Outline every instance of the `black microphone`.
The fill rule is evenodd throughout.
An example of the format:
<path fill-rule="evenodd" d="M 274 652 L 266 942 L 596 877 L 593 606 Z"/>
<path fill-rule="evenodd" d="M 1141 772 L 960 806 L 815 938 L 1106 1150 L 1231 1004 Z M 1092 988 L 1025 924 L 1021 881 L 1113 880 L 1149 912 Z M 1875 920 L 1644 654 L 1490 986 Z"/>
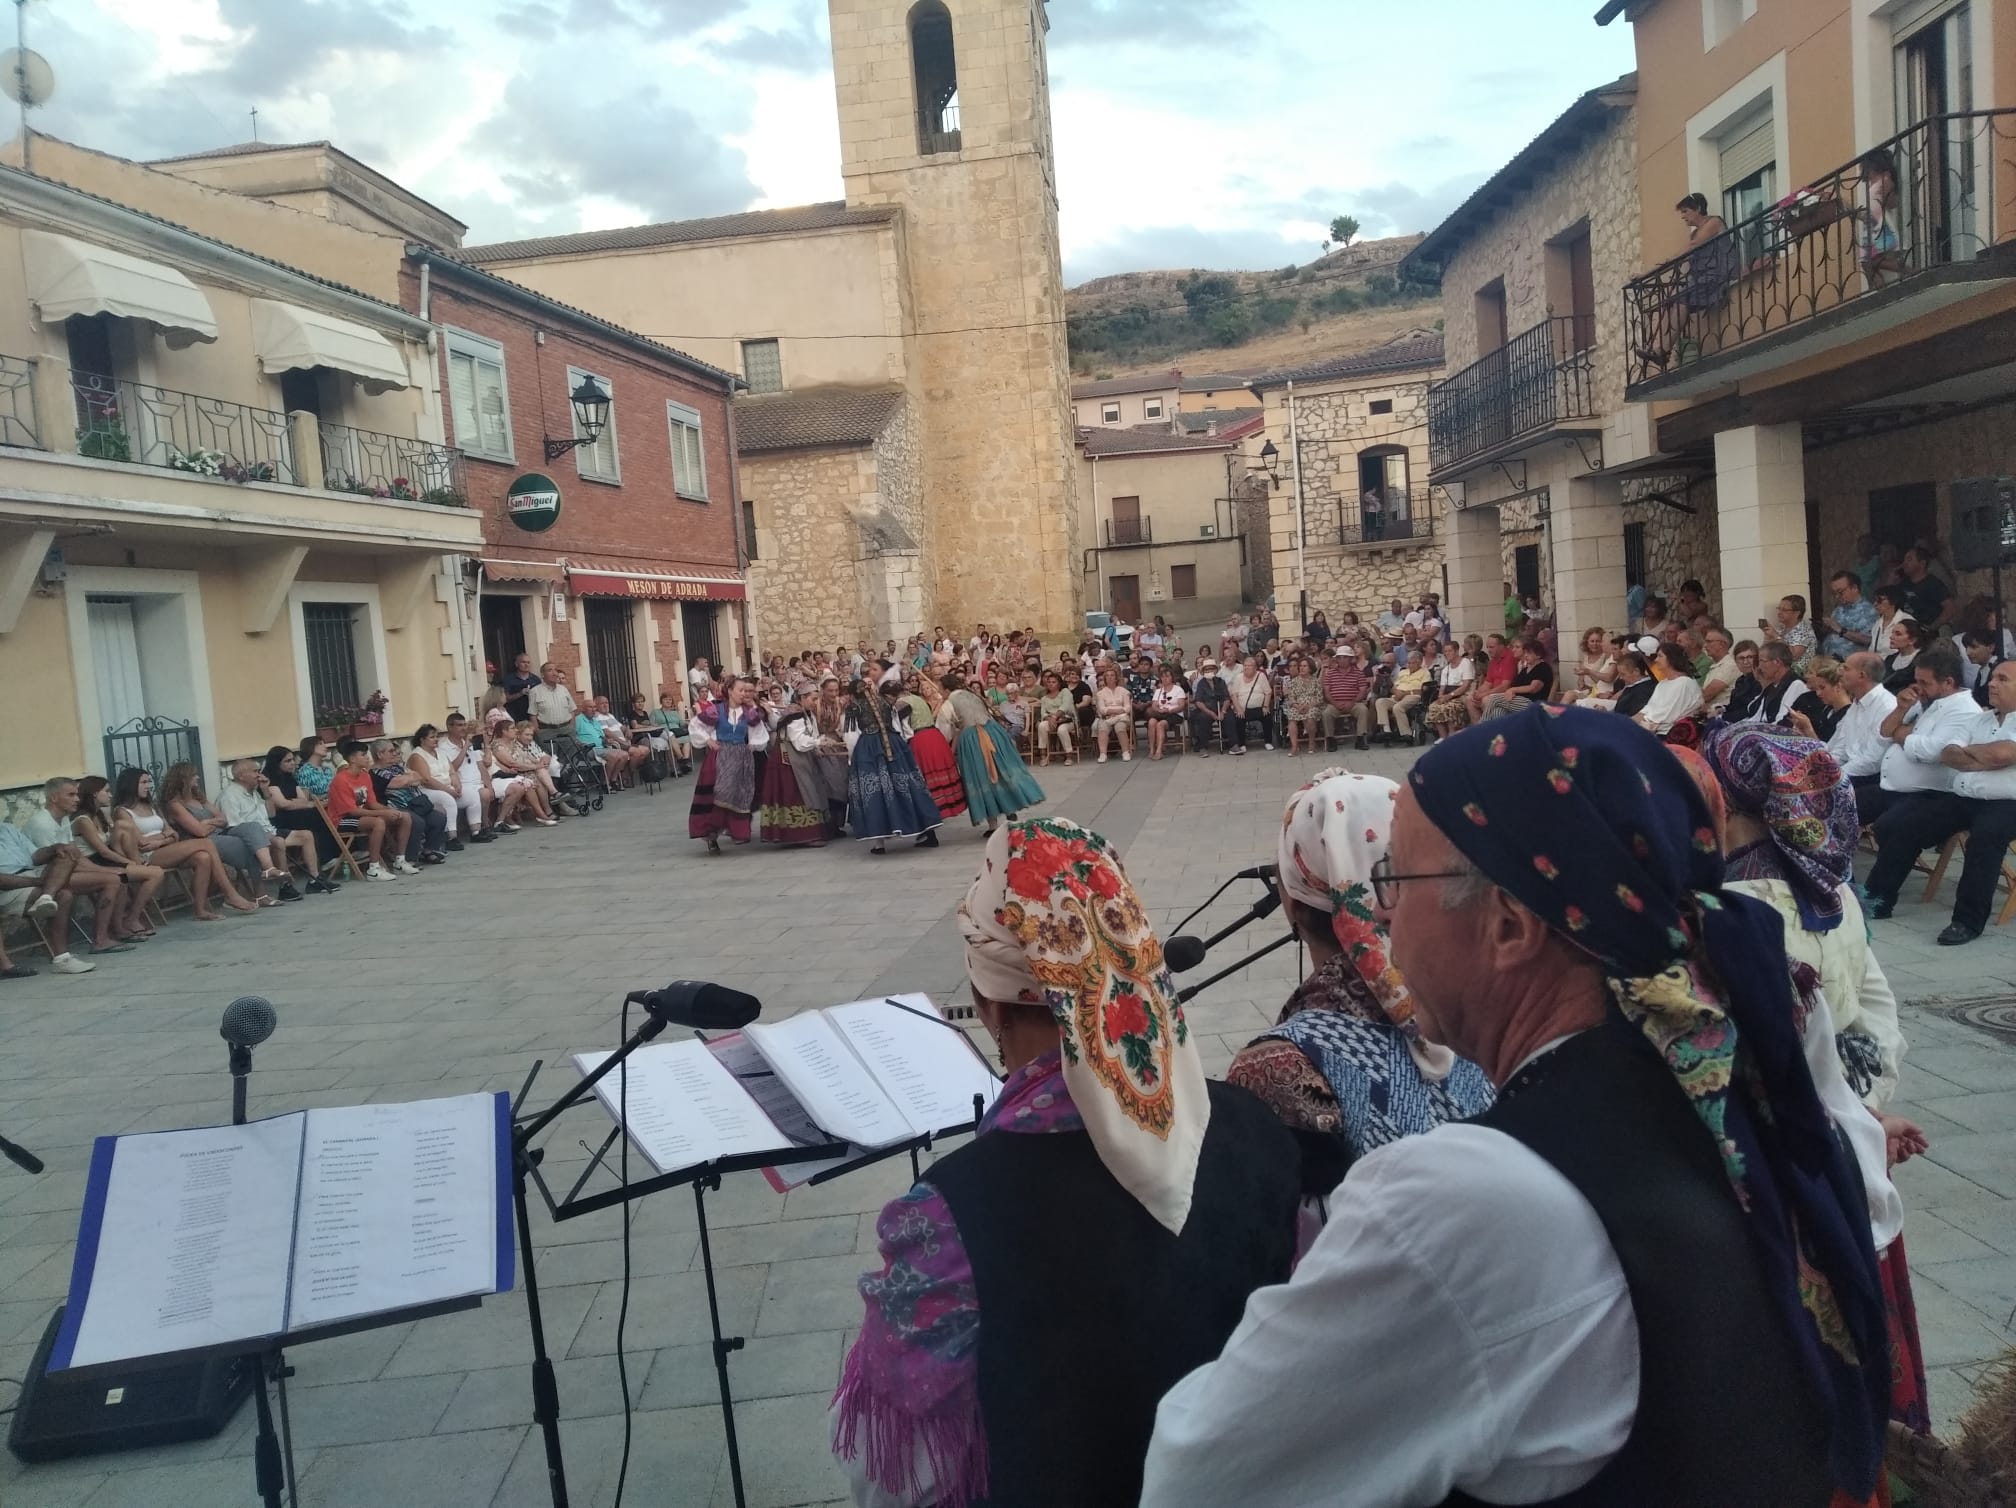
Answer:
<path fill-rule="evenodd" d="M 5 1138 L 0 1136 L 0 1154 L 30 1174 L 40 1174 L 45 1170 L 43 1161 L 25 1149 Z"/>
<path fill-rule="evenodd" d="M 1170 939 L 1164 948 L 1165 962 L 1173 972 L 1187 972 L 1202 963 L 1207 953 L 1207 946 L 1201 939 L 1187 935 L 1179 935 Z"/>
<path fill-rule="evenodd" d="M 1279 908 L 1281 901 L 1278 891 L 1270 888 L 1236 921 L 1204 940 L 1183 934 L 1173 938 L 1165 945 L 1165 959 L 1172 971 L 1183 972 L 1196 967 L 1202 962 L 1210 949 L 1254 922 L 1262 919 Z M 1257 866 L 1271 872 L 1274 866 Z M 1256 873 L 1248 877 L 1263 877 Z"/>
<path fill-rule="evenodd" d="M 1237 871 L 1233 879 L 1258 879 L 1272 885 L 1278 881 L 1278 867 L 1273 864 L 1261 864 Z"/>
<path fill-rule="evenodd" d="M 270 1002 L 261 997 L 243 996 L 233 1000 L 224 1010 L 219 1034 L 229 1045 L 229 1070 L 233 1078 L 233 1125 L 245 1124 L 246 1116 L 246 1081 L 252 1066 L 252 1048 L 270 1037 L 277 1026 L 277 1015 Z"/>
<path fill-rule="evenodd" d="M 759 997 L 710 982 L 679 979 L 660 989 L 632 993 L 627 999 L 641 1005 L 660 1023 L 704 1030 L 736 1030 L 756 1020 L 762 1009 Z"/>

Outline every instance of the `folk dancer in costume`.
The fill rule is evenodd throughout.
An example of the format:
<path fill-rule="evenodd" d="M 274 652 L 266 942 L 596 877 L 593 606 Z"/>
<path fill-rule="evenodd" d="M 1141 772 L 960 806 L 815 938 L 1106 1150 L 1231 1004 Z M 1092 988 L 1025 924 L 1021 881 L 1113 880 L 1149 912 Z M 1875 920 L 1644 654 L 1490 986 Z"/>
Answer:
<path fill-rule="evenodd" d="M 1438 743 L 1416 762 L 1397 804 L 1387 890 L 1395 961 L 1413 993 L 1423 1033 L 1483 1067 L 1500 1097 L 1482 1117 L 1398 1140 L 1355 1163 L 1330 1201 L 1330 1220 L 1286 1286 L 1260 1290 L 1219 1360 L 1185 1378 L 1161 1402 L 1141 1500 L 1145 1508 L 1242 1502 L 1489 1503 L 1752 1504 L 1805 1508 L 1871 1501 L 1880 1487 L 1891 1361 L 1864 1180 L 1837 1136 L 1805 1058 L 1779 916 L 1727 887 L 1710 814 L 1696 784 L 1653 735 L 1626 719 L 1579 709 L 1535 706 Z"/>
<path fill-rule="evenodd" d="M 1047 798 L 1016 750 L 1014 740 L 990 711 L 987 703 L 967 687 L 964 678 L 953 672 L 944 681 L 947 694 L 937 716 L 937 731 L 952 741 L 971 822 L 993 832 L 1002 818 L 1014 821 L 1022 809 L 1042 803 Z"/>
<path fill-rule="evenodd" d="M 1335 768 L 1323 771 L 1290 798 L 1279 839 L 1278 874 L 1291 925 L 1309 948 L 1312 970 L 1283 1007 L 1276 1026 L 1236 1054 L 1225 1078 L 1256 1093 L 1296 1135 L 1303 1149 L 1304 1197 L 1318 1202 L 1335 1188 L 1349 1166 L 1386 1143 L 1488 1110 L 1495 1096 L 1481 1069 L 1442 1046 L 1422 1040 L 1412 997 L 1389 957 L 1390 935 L 1375 910 L 1377 879 L 1387 868 L 1397 784 Z M 1311 1222 L 1304 1232 L 1312 1240 L 1318 1224 Z M 1322 1206 L 1308 1206 L 1320 1223 Z"/>
<path fill-rule="evenodd" d="M 909 707 L 902 697 L 901 679 L 886 674 L 879 690 L 856 680 L 843 723 L 843 736 L 849 748 L 848 827 L 853 838 L 871 843 L 870 853 L 883 854 L 888 837 L 916 835 L 916 847 L 938 847 L 935 828 L 943 821 L 909 749 Z"/>
<path fill-rule="evenodd" d="M 922 1182 L 884 1208 L 877 1225 L 883 1267 L 859 1282 L 866 1312 L 833 1405 L 834 1450 L 851 1477 L 857 1503 L 952 1508 L 1104 1508 L 1136 1502 L 1155 1399 L 1185 1371 L 1216 1354 L 1254 1288 L 1285 1279 L 1292 1259 L 1298 1180 L 1292 1139 L 1249 1093 L 1207 1079 L 1147 914 L 1111 846 L 1099 835 L 1062 819 L 1020 819 L 989 836 L 981 870 L 958 913 L 974 1000 L 1010 1074 L 974 1141 L 938 1159 Z"/>
<path fill-rule="evenodd" d="M 754 682 L 730 675 L 724 681 L 720 699 L 701 703 L 688 730 L 695 749 L 704 751 L 689 816 L 689 837 L 705 840 L 710 857 L 721 854 L 720 839 L 724 833 L 740 846 L 751 842 L 751 817 L 757 798 L 756 753 L 767 747 L 771 732 L 760 710 L 753 704 Z"/>
<path fill-rule="evenodd" d="M 948 699 L 943 681 L 954 677 L 954 671 L 921 671 L 916 678 L 916 694 L 923 699 L 927 716 L 912 716 L 910 749 L 941 816 L 948 820 L 968 812 L 968 796 L 947 734 L 936 723 Z"/>
<path fill-rule="evenodd" d="M 827 840 L 845 835 L 848 770 L 847 748 L 842 733 L 845 706 L 838 693 L 838 681 L 829 675 L 820 686 L 806 688 L 797 710 L 803 715 L 789 718 L 781 725 L 781 757 L 790 763 L 803 805 L 820 815 Z"/>
<path fill-rule="evenodd" d="M 800 768 L 816 776 L 819 770 L 816 754 L 800 754 L 800 743 L 816 751 L 817 729 L 812 710 L 803 706 L 781 705 L 769 709 L 773 749 L 764 763 L 759 811 L 760 839 L 766 843 L 804 847 L 825 846 L 830 834 L 829 811 L 823 786 L 808 787 Z"/>

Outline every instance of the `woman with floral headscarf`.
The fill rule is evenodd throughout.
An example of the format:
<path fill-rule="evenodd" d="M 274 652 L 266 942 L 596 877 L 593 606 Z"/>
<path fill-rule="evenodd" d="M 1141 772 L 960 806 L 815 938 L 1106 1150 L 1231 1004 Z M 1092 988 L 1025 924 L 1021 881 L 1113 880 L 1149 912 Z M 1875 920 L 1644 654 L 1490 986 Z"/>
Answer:
<path fill-rule="evenodd" d="M 989 836 L 982 869 L 958 912 L 974 1000 L 1010 1074 L 974 1141 L 936 1162 L 923 1182 L 885 1208 L 877 1224 L 883 1269 L 860 1280 L 866 1314 L 834 1401 L 834 1447 L 862 1503 L 1037 1508 L 1135 1503 L 1157 1399 L 1183 1375 L 1218 1353 L 1253 1290 L 1288 1276 L 1298 1184 L 1293 1143 L 1262 1105 L 1240 1089 L 1207 1082 L 1157 939 L 1116 854 L 1101 836 L 1063 819 L 1023 819 Z"/>
<path fill-rule="evenodd" d="M 1389 960 L 1387 928 L 1375 918 L 1371 879 L 1388 852 L 1397 784 L 1337 768 L 1323 771 L 1289 798 L 1277 852 L 1279 881 L 1291 925 L 1309 949 L 1313 968 L 1285 1005 L 1274 1027 L 1236 1055 L 1226 1078 L 1256 1093 L 1303 1142 L 1306 1195 L 1327 1195 L 1351 1164 L 1377 1146 L 1488 1110 L 1495 1096 L 1478 1066 L 1420 1038 L 1408 989 Z"/>

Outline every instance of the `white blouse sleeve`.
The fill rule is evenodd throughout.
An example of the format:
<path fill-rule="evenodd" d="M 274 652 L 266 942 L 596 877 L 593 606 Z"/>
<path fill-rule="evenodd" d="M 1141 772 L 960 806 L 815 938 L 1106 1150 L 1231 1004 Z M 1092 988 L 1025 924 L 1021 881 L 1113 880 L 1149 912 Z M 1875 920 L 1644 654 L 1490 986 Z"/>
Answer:
<path fill-rule="evenodd" d="M 1864 1101 L 1873 1110 L 1882 1110 L 1896 1094 L 1907 1045 L 1900 1023 L 1897 1000 L 1872 947 L 1864 947 L 1864 973 L 1857 999 L 1857 1014 L 1853 1025 L 1876 1041 L 1882 1068 Z M 1859 924 L 1859 918 L 1851 915 L 1851 924 Z"/>
<path fill-rule="evenodd" d="M 746 724 L 749 748 L 753 751 L 759 752 L 767 749 L 771 742 L 771 730 L 767 720 L 759 716 Z"/>
<path fill-rule="evenodd" d="M 819 738 L 816 726 L 810 717 L 804 717 L 793 720 L 785 730 L 790 747 L 797 752 L 808 754 L 816 752 Z"/>
<path fill-rule="evenodd" d="M 701 719 L 696 716 L 689 724 L 689 737 L 694 749 L 703 749 L 713 745 L 717 742 L 713 729 Z"/>
<path fill-rule="evenodd" d="M 1880 1254 L 1896 1239 L 1903 1226 L 1903 1205 L 1887 1169 L 1887 1135 L 1875 1114 L 1855 1094 L 1847 1082 L 1838 1053 L 1832 1015 L 1823 995 L 1816 992 L 1814 1006 L 1808 1014 L 1802 1039 L 1809 1070 L 1821 1103 L 1836 1127 L 1855 1162 L 1864 1184 L 1874 1247 Z"/>
<path fill-rule="evenodd" d="M 856 727 L 849 726 L 843 730 L 843 739 L 850 754 L 863 736 L 862 731 Z"/>

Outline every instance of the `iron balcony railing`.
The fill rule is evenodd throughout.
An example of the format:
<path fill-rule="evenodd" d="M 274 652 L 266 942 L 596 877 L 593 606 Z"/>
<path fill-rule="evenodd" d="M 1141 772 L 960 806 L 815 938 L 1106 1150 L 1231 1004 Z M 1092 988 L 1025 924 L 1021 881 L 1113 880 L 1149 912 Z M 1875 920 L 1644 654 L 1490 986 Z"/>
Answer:
<path fill-rule="evenodd" d="M 962 147 L 960 123 L 960 108 L 956 101 L 936 110 L 927 108 L 919 112 L 918 129 L 920 155 L 932 155 L 944 153 L 958 153 Z"/>
<path fill-rule="evenodd" d="M 151 772 L 158 788 L 168 769 L 177 763 L 188 762 L 202 769 L 201 730 L 193 723 L 169 717 L 143 716 L 105 730 L 103 737 L 104 770 L 114 780 L 123 769 L 136 768 Z"/>
<path fill-rule="evenodd" d="M 1389 545 L 1432 539 L 1435 530 L 1430 490 L 1423 486 L 1411 488 L 1388 487 L 1368 490 L 1355 499 L 1340 498 L 1339 540 L 1344 546 Z"/>
<path fill-rule="evenodd" d="M 459 451 L 429 442 L 324 423 L 319 426 L 325 488 L 367 496 L 425 502 L 445 506 L 467 506 L 467 498 L 462 479 L 462 459 Z"/>
<path fill-rule="evenodd" d="M 1131 519 L 1121 519 L 1109 518 L 1104 525 L 1104 542 L 1107 547 L 1134 546 L 1153 543 L 1152 516 L 1145 515 Z"/>
<path fill-rule="evenodd" d="M 1567 420 L 1593 418 L 1597 412 L 1593 315 L 1551 316 L 1428 390 L 1430 466 L 1440 470 Z"/>
<path fill-rule="evenodd" d="M 289 425 L 285 414 L 228 401 L 88 373 L 72 372 L 80 456 L 176 470 L 238 482 L 256 481 L 298 483 Z"/>
<path fill-rule="evenodd" d="M 1848 164 L 1625 285 L 1628 387 L 1657 386 L 1691 367 L 1942 271 L 1948 275 L 2016 260 L 2016 107 L 1929 117 Z"/>
<path fill-rule="evenodd" d="M 35 406 L 32 378 L 34 365 L 30 360 L 0 354 L 0 444 L 40 449 L 42 444 Z"/>

